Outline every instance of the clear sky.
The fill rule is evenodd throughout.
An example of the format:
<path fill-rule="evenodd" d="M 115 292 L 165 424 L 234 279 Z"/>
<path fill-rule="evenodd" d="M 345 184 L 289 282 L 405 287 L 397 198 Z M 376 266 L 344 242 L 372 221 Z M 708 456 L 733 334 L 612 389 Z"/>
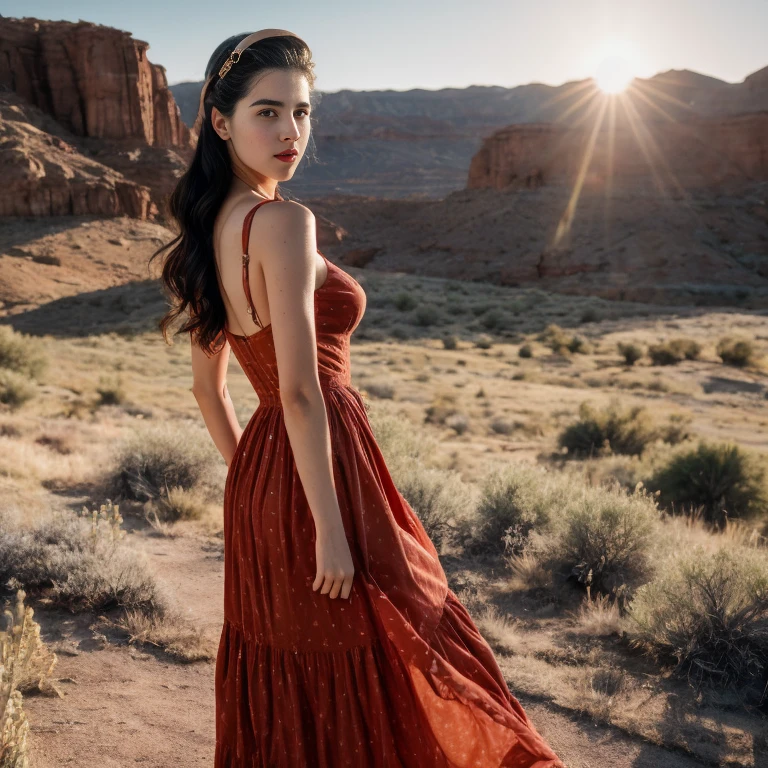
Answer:
<path fill-rule="evenodd" d="M 629 61 L 636 75 L 646 77 L 670 69 L 689 69 L 734 83 L 768 64 L 768 0 L 509 0 L 393 0 L 366 4 L 356 0 L 294 0 L 290 3 L 243 2 L 239 0 L 212 3 L 195 0 L 133 0 L 124 3 L 99 0 L 0 0 L 0 15 L 74 21 L 80 19 L 129 31 L 150 44 L 149 60 L 166 67 L 169 83 L 203 79 L 205 64 L 216 46 L 230 35 L 271 27 L 287 28 L 304 38 L 312 49 L 316 66 L 317 88 L 323 91 L 463 87 L 473 84 L 511 86 L 540 82 L 555 85 L 592 76 L 605 56 L 618 54 Z"/>

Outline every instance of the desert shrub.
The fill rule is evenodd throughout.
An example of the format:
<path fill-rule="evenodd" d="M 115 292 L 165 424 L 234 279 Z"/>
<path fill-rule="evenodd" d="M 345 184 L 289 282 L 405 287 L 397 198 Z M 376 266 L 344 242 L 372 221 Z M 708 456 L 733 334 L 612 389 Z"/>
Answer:
<path fill-rule="evenodd" d="M 463 533 L 462 542 L 468 555 L 499 555 L 509 549 L 509 539 L 505 540 L 505 536 L 514 535 L 521 549 L 530 530 L 547 528 L 551 514 L 557 514 L 566 501 L 569 493 L 569 486 L 564 476 L 525 465 L 510 465 L 487 476 L 482 484 L 476 517 L 469 521 Z"/>
<path fill-rule="evenodd" d="M 632 455 L 639 455 L 650 444 L 659 438 L 659 431 L 644 408 L 637 405 L 624 410 L 614 402 L 606 409 L 601 411 L 585 402 L 580 405 L 578 421 L 564 429 L 559 438 L 559 446 L 567 449 L 569 455 L 577 458 L 581 458 L 610 453 Z"/>
<path fill-rule="evenodd" d="M 756 354 L 754 346 L 751 340 L 731 337 L 723 337 L 717 342 L 716 352 L 724 364 L 739 367 L 747 367 L 755 364 L 756 360 Z"/>
<path fill-rule="evenodd" d="M 0 630 L 0 722 L 0 765 L 4 768 L 25 768 L 29 765 L 27 737 L 29 730 L 29 723 L 23 708 L 23 694 L 30 692 L 64 696 L 50 678 L 58 659 L 56 655 L 49 650 L 40 638 L 40 625 L 33 619 L 34 609 L 24 604 L 26 594 L 23 589 L 17 589 L 15 604 L 5 609 Z"/>
<path fill-rule="evenodd" d="M 40 340 L 28 335 L 16 332 L 13 328 L 3 325 L 0 329 L 0 368 L 8 369 L 22 375 L 39 379 L 49 363 Z"/>
<path fill-rule="evenodd" d="M 458 345 L 458 339 L 456 335 L 450 334 L 442 338 L 443 345 L 445 349 L 449 350 L 453 350 L 457 349 Z"/>
<path fill-rule="evenodd" d="M 395 389 L 391 382 L 379 381 L 377 382 L 370 382 L 366 383 L 364 388 L 367 393 L 374 397 L 382 399 L 394 399 Z"/>
<path fill-rule="evenodd" d="M 508 435 L 512 434 L 515 428 L 514 423 L 509 419 L 498 417 L 492 420 L 490 425 L 493 432 L 497 434 Z"/>
<path fill-rule="evenodd" d="M 126 395 L 123 386 L 122 381 L 119 376 L 113 379 L 101 376 L 99 381 L 99 385 L 96 390 L 99 397 L 99 405 L 118 405 L 126 402 Z"/>
<path fill-rule="evenodd" d="M 539 334 L 538 340 L 556 352 L 564 352 L 567 348 L 571 337 L 567 335 L 565 331 L 557 324 L 549 324 L 546 329 Z"/>
<path fill-rule="evenodd" d="M 593 349 L 592 345 L 583 337 L 577 334 L 574 335 L 568 334 L 557 324 L 551 324 L 539 335 L 538 339 L 556 353 L 561 354 L 574 353 L 589 354 Z"/>
<path fill-rule="evenodd" d="M 573 336 L 568 335 L 558 324 L 549 324 L 546 329 L 539 334 L 538 340 L 555 352 L 561 354 L 566 354 Z"/>
<path fill-rule="evenodd" d="M 677 508 L 686 511 L 701 509 L 705 520 L 719 526 L 724 524 L 726 517 L 750 518 L 768 511 L 768 491 L 766 487 L 766 458 L 748 452 L 734 444 L 701 442 L 696 447 L 676 454 L 647 480 L 648 488 L 660 492 L 660 504 L 671 509 Z"/>
<path fill-rule="evenodd" d="M 378 408 L 372 408 L 368 415 L 370 424 L 378 446 L 385 458 L 387 465 L 391 468 L 401 461 L 427 465 L 437 446 L 435 439 L 414 428 L 406 421 Z"/>
<path fill-rule="evenodd" d="M 533 349 L 530 343 L 526 343 L 521 345 L 518 351 L 518 355 L 522 358 L 533 358 Z"/>
<path fill-rule="evenodd" d="M 676 413 L 671 415 L 669 422 L 665 425 L 659 425 L 659 431 L 660 439 L 664 442 L 673 445 L 681 443 L 687 440 L 692 436 L 691 425 L 691 417 L 687 414 Z"/>
<path fill-rule="evenodd" d="M 15 408 L 19 407 L 33 398 L 36 394 L 36 390 L 34 384 L 28 377 L 13 370 L 7 369 L 0 369 L 0 402 Z"/>
<path fill-rule="evenodd" d="M 704 683 L 726 688 L 755 683 L 763 687 L 768 664 L 768 635 L 764 629 L 768 624 L 768 560 L 762 551 L 742 547 L 710 553 L 698 546 L 694 551 L 682 552 L 674 565 L 647 584 L 640 587 L 629 607 L 630 637 L 633 643 L 660 658 L 674 662 L 676 675 L 686 677 L 698 686 Z"/>
<path fill-rule="evenodd" d="M 683 355 L 675 353 L 667 343 L 649 345 L 648 349 L 648 353 L 653 365 L 673 365 L 680 362 L 684 359 Z"/>
<path fill-rule="evenodd" d="M 107 481 L 107 495 L 114 499 L 124 498 L 142 501 L 156 500 L 166 495 L 169 489 L 175 486 L 188 490 L 198 485 L 205 478 L 211 467 L 220 457 L 213 444 L 201 430 L 172 423 L 160 425 L 151 425 L 135 431 L 118 446 L 112 471 Z"/>
<path fill-rule="evenodd" d="M 490 349 L 493 345 L 493 340 L 491 336 L 487 334 L 481 334 L 476 337 L 475 342 L 475 347 L 481 349 Z"/>
<path fill-rule="evenodd" d="M 503 328 L 505 325 L 506 316 L 503 311 L 498 308 L 491 308 L 482 315 L 481 320 L 481 324 L 489 330 Z"/>
<path fill-rule="evenodd" d="M 631 366 L 643 357 L 643 350 L 638 344 L 619 342 L 617 346 L 619 352 L 623 357 L 626 365 Z"/>
<path fill-rule="evenodd" d="M 651 571 L 651 553 L 659 512 L 653 497 L 639 487 L 629 493 L 617 486 L 589 486 L 581 478 L 565 473 L 549 472 L 519 464 L 494 473 L 487 478 L 478 507 L 477 519 L 467 529 L 463 542 L 466 554 L 503 555 L 519 582 L 529 581 L 521 572 L 537 574 L 535 582 L 542 583 L 541 573 L 547 573 L 550 584 L 574 580 L 595 594 L 608 594 L 624 602 L 633 588 L 647 579 Z"/>
<path fill-rule="evenodd" d="M 401 324 L 396 324 L 391 327 L 390 333 L 393 337 L 400 340 L 407 340 L 411 338 L 411 332 L 408 327 Z"/>
<path fill-rule="evenodd" d="M 198 492 L 178 487 L 171 487 L 161 497 L 154 501 L 148 502 L 145 511 L 145 516 L 156 516 L 156 522 L 173 523 L 183 520 L 200 520 L 204 515 L 207 508 L 205 501 Z"/>
<path fill-rule="evenodd" d="M 418 306 L 413 312 L 413 319 L 416 325 L 423 327 L 430 326 L 437 324 L 442 321 L 442 315 L 439 308 L 432 304 L 426 303 Z"/>
<path fill-rule="evenodd" d="M 396 294 L 393 299 L 394 306 L 399 310 L 404 312 L 414 309 L 418 306 L 418 302 L 412 294 L 403 291 Z"/>
<path fill-rule="evenodd" d="M 440 394 L 433 398 L 432 404 L 426 408 L 424 423 L 445 424 L 447 418 L 459 412 L 456 402 L 456 396 L 451 392 L 446 394 Z"/>
<path fill-rule="evenodd" d="M 682 338 L 684 339 L 676 339 L 671 342 L 673 348 L 682 350 L 684 358 L 690 360 L 698 360 L 700 357 L 702 348 L 701 344 L 692 339 Z"/>
<path fill-rule="evenodd" d="M 699 358 L 701 351 L 701 345 L 695 340 L 684 338 L 670 340 L 666 342 L 649 346 L 648 353 L 654 365 L 671 365 L 676 364 L 686 359 L 691 360 L 695 360 Z"/>
<path fill-rule="evenodd" d="M 96 519 L 90 511 L 78 517 L 67 514 L 57 514 L 30 527 L 7 527 L 0 531 L 0 583 L 14 577 L 28 592 L 46 589 L 46 597 L 56 604 L 74 611 L 101 611 L 120 606 L 150 610 L 160 597 L 145 557 L 122 543 L 119 511 L 110 505 L 110 509 L 97 512 Z"/>
<path fill-rule="evenodd" d="M 472 514 L 476 504 L 476 494 L 471 485 L 465 484 L 456 473 L 434 468 L 426 468 L 419 463 L 404 461 L 392 461 L 391 470 L 395 485 L 414 511 L 439 552 L 446 546 L 450 546 L 454 541 L 456 531 L 460 521 Z"/>
<path fill-rule="evenodd" d="M 564 505 L 557 529 L 558 534 L 549 554 L 555 562 L 559 561 L 571 575 L 591 591 L 625 597 L 627 589 L 642 583 L 652 570 L 650 558 L 655 528 L 660 516 L 654 498 L 639 487 L 629 494 L 617 485 L 609 487 L 584 485 L 573 489 L 568 503 Z"/>
<path fill-rule="evenodd" d="M 0 437 L 5 437 L 18 438 L 22 436 L 22 431 L 16 424 L 9 422 L 5 422 L 0 425 Z"/>
<path fill-rule="evenodd" d="M 582 336 L 575 334 L 571 338 L 567 346 L 568 351 L 575 354 L 590 354 L 595 348 Z"/>
<path fill-rule="evenodd" d="M 600 322 L 602 319 L 602 315 L 593 307 L 587 307 L 582 313 L 580 317 L 580 323 Z"/>
<path fill-rule="evenodd" d="M 126 632 L 129 642 L 148 643 L 178 660 L 192 661 L 210 658 L 202 632 L 191 626 L 187 618 L 175 608 L 167 593 L 154 578 L 145 554 L 126 543 L 119 508 L 108 501 L 97 510 L 83 509 L 79 517 L 68 513 L 56 513 L 31 525 L 23 525 L 10 521 L 10 515 L 0 515 L 0 583 L 8 582 L 23 587 L 26 591 L 44 595 L 49 602 L 73 612 L 88 611 L 98 612 L 97 626 L 104 625 Z M 119 611 L 113 621 L 112 609 Z"/>
<path fill-rule="evenodd" d="M 459 435 L 465 434 L 469 428 L 469 420 L 466 414 L 458 412 L 448 416 L 445 420 L 445 425 L 455 431 Z"/>

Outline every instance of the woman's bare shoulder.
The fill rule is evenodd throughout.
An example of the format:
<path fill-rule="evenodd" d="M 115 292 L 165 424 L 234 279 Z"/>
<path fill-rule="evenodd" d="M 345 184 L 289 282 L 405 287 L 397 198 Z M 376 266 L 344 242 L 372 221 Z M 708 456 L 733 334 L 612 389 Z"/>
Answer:
<path fill-rule="evenodd" d="M 294 201 L 283 200 L 260 207 L 252 222 L 250 245 L 259 250 L 264 247 L 268 250 L 287 242 L 295 243 L 306 239 L 314 234 L 316 225 L 315 217 L 311 210 L 302 204 Z"/>
<path fill-rule="evenodd" d="M 267 224 L 270 230 L 276 226 L 300 227 L 315 224 L 315 217 L 311 210 L 302 204 L 292 200 L 278 200 L 259 207 L 251 223 L 251 230 L 262 228 L 261 224 Z M 248 213 L 263 201 L 254 201 L 253 197 L 247 197 L 222 207 L 217 218 L 215 229 L 228 236 L 241 231 Z"/>
<path fill-rule="evenodd" d="M 254 223 L 257 217 L 262 220 L 274 222 L 282 222 L 290 224 L 297 224 L 314 221 L 314 215 L 308 207 L 296 201 L 290 200 L 280 200 L 280 201 L 260 207 L 257 215 L 254 219 Z"/>

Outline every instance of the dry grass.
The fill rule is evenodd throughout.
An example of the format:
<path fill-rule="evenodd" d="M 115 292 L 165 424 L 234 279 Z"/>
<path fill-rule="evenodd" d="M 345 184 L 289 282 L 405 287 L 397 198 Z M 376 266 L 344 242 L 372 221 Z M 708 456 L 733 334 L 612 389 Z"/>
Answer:
<path fill-rule="evenodd" d="M 616 604 L 600 598 L 585 602 L 583 585 L 565 591 L 545 553 L 559 552 L 571 534 L 569 505 L 536 474 L 529 487 L 530 499 L 520 509 L 522 521 L 538 520 L 537 505 L 548 498 L 545 531 L 519 531 L 505 557 L 503 539 L 482 541 L 477 555 L 457 533 L 472 537 L 485 478 L 512 466 L 551 465 L 559 433 L 577 418 L 580 404 L 587 398 L 601 411 L 616 399 L 622 409 L 645 408 L 657 424 L 677 423 L 697 438 L 732 441 L 755 450 L 768 451 L 767 378 L 760 364 L 742 368 L 722 363 L 716 341 L 725 336 L 749 338 L 758 362 L 768 339 L 768 319 L 756 313 L 642 305 L 553 295 L 540 291 L 386 275 L 349 268 L 364 284 L 370 303 L 352 344 L 353 382 L 367 393 L 377 438 L 398 486 L 437 538 L 444 538 L 446 561 L 480 573 L 491 541 L 493 576 L 484 574 L 475 600 L 467 601 L 499 651 L 501 665 L 518 691 L 613 725 L 642 739 L 687 751 L 708 764 L 748 764 L 765 756 L 751 738 L 756 718 L 710 699 L 698 700 L 648 660 L 629 655 L 621 640 L 625 620 Z M 139 426 L 166 423 L 173 430 L 191 420 L 200 428 L 187 441 L 190 456 L 210 442 L 192 394 L 188 343 L 182 339 L 167 348 L 149 322 L 127 334 L 108 332 L 87 338 L 42 338 L 39 347 L 51 363 L 32 384 L 36 396 L 14 407 L 0 405 L 0 479 L 3 495 L 23 503 L 28 525 L 49 509 L 72 505 L 60 490 L 102 499 L 98 480 L 115 469 L 114 453 Z M 214 452 L 195 484 L 168 482 L 167 492 L 133 505 L 161 535 L 184 535 L 171 520 L 187 520 L 192 526 L 221 528 L 217 515 L 225 467 Z M 195 629 L 179 619 L 169 601 L 163 616 L 143 609 L 141 600 L 114 612 L 105 627 L 140 642 L 162 646 L 172 657 L 191 660 L 205 656 Z M 717 536 L 695 519 L 662 517 L 652 538 L 652 568 L 661 573 L 674 567 L 676 552 L 698 546 L 708 553 L 729 542 L 756 545 L 760 532 L 730 523 Z M 565 491 L 619 481 L 628 491 L 669 458 L 669 446 L 652 444 L 638 457 L 609 455 L 580 462 L 579 470 L 561 477 Z M 699 346 L 696 355 L 671 366 L 653 367 L 644 355 L 628 366 L 618 344 L 647 348 L 677 338 L 691 339 Z M 259 402 L 233 359 L 227 385 L 243 425 Z M 71 600 L 103 594 L 94 588 L 111 570 L 88 561 L 91 578 L 74 578 Z M 554 323 L 568 342 L 554 350 L 539 338 Z M 129 569 L 136 594 L 152 594 L 152 579 Z M 586 539 L 602 529 L 597 512 L 584 528 Z M 573 552 L 559 563 L 564 571 L 577 567 Z M 48 567 L 67 560 L 47 552 Z"/>
<path fill-rule="evenodd" d="M 9 768 L 28 766 L 28 745 L 27 738 L 30 726 L 23 708 L 23 695 L 31 693 L 53 696 L 64 696 L 51 677 L 57 662 L 56 654 L 51 652 L 41 639 L 40 626 L 34 619 L 34 609 L 25 604 L 26 594 L 23 589 L 17 589 L 14 602 L 4 610 L 0 630 L 0 712 L 3 716 L 0 720 L 0 765 Z"/>
<path fill-rule="evenodd" d="M 611 599 L 608 595 L 599 595 L 593 599 L 586 598 L 580 605 L 574 616 L 575 626 L 573 631 L 592 637 L 603 637 L 613 635 L 620 635 L 626 625 L 625 620 L 616 601 Z"/>
<path fill-rule="evenodd" d="M 126 542 L 118 507 L 108 504 L 97 510 L 83 510 L 79 517 L 68 513 L 54 514 L 30 524 L 22 523 L 20 515 L 0 517 L 0 582 L 13 581 L 33 598 L 45 597 L 47 605 L 64 608 L 73 613 L 89 612 L 103 614 L 104 625 L 129 630 L 128 642 L 146 642 L 159 647 L 172 658 L 188 660 L 211 657 L 212 649 L 202 649 L 200 634 L 178 612 L 169 593 L 154 577 L 146 555 Z M 131 629 L 139 626 L 144 630 L 137 634 Z"/>

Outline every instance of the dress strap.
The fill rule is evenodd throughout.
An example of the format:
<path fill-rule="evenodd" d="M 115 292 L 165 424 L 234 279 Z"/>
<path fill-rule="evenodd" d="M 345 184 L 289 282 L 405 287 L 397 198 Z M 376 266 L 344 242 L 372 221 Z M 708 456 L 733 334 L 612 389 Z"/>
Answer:
<path fill-rule="evenodd" d="M 243 287 L 247 303 L 247 311 L 255 324 L 262 328 L 264 327 L 259 318 L 250 291 L 249 274 L 248 270 L 249 268 L 250 256 L 248 252 L 252 219 L 255 213 L 263 204 L 267 203 L 280 201 L 279 198 L 263 200 L 255 206 L 246 214 L 243 225 L 242 236 L 242 277 Z"/>

